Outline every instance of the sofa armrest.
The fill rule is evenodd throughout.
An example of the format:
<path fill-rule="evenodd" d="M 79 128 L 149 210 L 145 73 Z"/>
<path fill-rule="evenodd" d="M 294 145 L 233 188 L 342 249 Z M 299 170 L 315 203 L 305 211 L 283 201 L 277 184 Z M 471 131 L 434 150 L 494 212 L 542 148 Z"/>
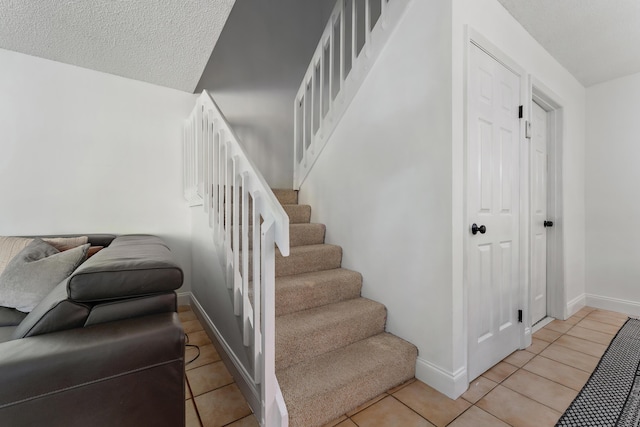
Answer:
<path fill-rule="evenodd" d="M 184 426 L 184 334 L 176 313 L 163 313 L 9 341 L 0 344 L 0 376 L 2 383 L 0 390 L 0 425 L 23 426 L 43 425 L 54 426 L 136 426 L 143 425 L 166 426 Z"/>

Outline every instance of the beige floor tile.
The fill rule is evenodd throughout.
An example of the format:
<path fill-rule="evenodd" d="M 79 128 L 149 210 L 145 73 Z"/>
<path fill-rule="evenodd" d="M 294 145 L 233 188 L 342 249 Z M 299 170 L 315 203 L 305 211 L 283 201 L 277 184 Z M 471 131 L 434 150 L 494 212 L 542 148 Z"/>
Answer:
<path fill-rule="evenodd" d="M 590 375 L 589 373 L 553 360 L 541 356 L 537 356 L 521 369 L 526 370 L 578 391 L 584 386 Z"/>
<path fill-rule="evenodd" d="M 415 382 L 404 388 L 396 392 L 393 396 L 425 418 L 429 421 L 437 426 L 445 426 L 468 408 L 471 404 L 462 398 L 454 400 L 451 399 L 420 381 Z"/>
<path fill-rule="evenodd" d="M 508 427 L 510 426 L 497 418 L 481 409 L 475 406 L 472 406 L 466 411 L 452 422 L 448 427 Z"/>
<path fill-rule="evenodd" d="M 548 358 L 585 371 L 589 373 L 593 372 L 600 359 L 598 358 L 554 343 L 541 352 L 540 355 Z"/>
<path fill-rule="evenodd" d="M 206 365 L 187 371 L 187 376 L 191 390 L 194 396 L 198 396 L 205 393 L 219 388 L 234 382 L 233 378 L 229 373 L 224 365 L 224 363 L 220 361 Z"/>
<path fill-rule="evenodd" d="M 508 388 L 562 413 L 565 411 L 579 392 L 540 376 L 524 370 L 519 370 L 501 384 Z"/>
<path fill-rule="evenodd" d="M 350 417 L 359 412 L 378 402 L 384 398 L 388 396 L 388 394 L 384 393 L 370 400 L 359 406 L 355 409 L 346 413 L 346 417 Z"/>
<path fill-rule="evenodd" d="M 401 389 L 416 381 L 415 377 L 387 391 L 388 394 L 392 394 Z"/>
<path fill-rule="evenodd" d="M 201 330 L 196 332 L 190 333 L 187 335 L 188 339 L 187 343 L 199 346 L 204 346 L 212 343 L 205 331 Z"/>
<path fill-rule="evenodd" d="M 579 338 L 571 336 L 565 335 L 554 342 L 555 345 L 560 345 L 574 350 L 580 352 L 599 358 L 603 355 L 608 345 L 599 344 Z"/>
<path fill-rule="evenodd" d="M 190 334 L 198 331 L 202 331 L 204 329 L 199 321 L 200 320 L 195 319 L 193 320 L 183 321 L 182 324 L 185 333 Z"/>
<path fill-rule="evenodd" d="M 610 312 L 596 311 L 589 314 L 587 318 L 591 320 L 595 320 L 600 322 L 609 324 L 620 327 L 625 323 L 627 319 L 626 315 L 621 315 L 624 317 L 610 315 Z"/>
<path fill-rule="evenodd" d="M 234 383 L 229 385 L 212 391 L 199 396 L 195 397 L 195 401 L 201 420 L 203 427 L 220 427 L 250 415 L 251 411 L 242 394 Z"/>
<path fill-rule="evenodd" d="M 255 416 L 253 414 L 227 425 L 229 426 L 227 427 L 259 427 L 259 424 Z"/>
<path fill-rule="evenodd" d="M 601 332 L 613 335 L 617 334 L 617 333 L 620 328 L 619 326 L 601 322 L 599 321 L 591 320 L 588 316 L 579 322 L 576 326 Z"/>
<path fill-rule="evenodd" d="M 188 305 L 180 305 L 179 307 L 178 305 L 178 310 L 179 314 L 181 312 L 190 311 L 191 309 L 192 308 Z"/>
<path fill-rule="evenodd" d="M 550 329 L 544 328 L 542 328 L 533 334 L 533 337 L 550 343 L 554 341 L 562 335 L 562 333 Z"/>
<path fill-rule="evenodd" d="M 185 423 L 186 427 L 201 427 L 201 426 L 194 404 L 192 399 L 190 399 L 185 402 Z"/>
<path fill-rule="evenodd" d="M 568 331 L 566 335 L 572 336 L 584 339 L 590 341 L 608 346 L 614 335 L 605 333 L 583 328 L 576 325 L 575 327 Z"/>
<path fill-rule="evenodd" d="M 518 350 L 513 353 L 505 358 L 503 361 L 515 366 L 521 367 L 533 358 L 536 354 L 523 350 Z"/>
<path fill-rule="evenodd" d="M 589 314 L 596 314 L 610 317 L 615 318 L 626 321 L 627 320 L 629 316 L 627 314 L 618 312 L 600 309 L 596 309 L 591 313 Z"/>
<path fill-rule="evenodd" d="M 557 332 L 564 334 L 576 324 L 576 322 L 570 323 L 566 321 L 557 320 L 553 320 L 552 322 L 545 326 L 546 329 L 550 329 Z"/>
<path fill-rule="evenodd" d="M 532 344 L 528 347 L 525 350 L 530 352 L 536 354 L 540 353 L 543 349 L 547 347 L 550 343 L 534 337 L 533 339 L 532 337 Z"/>
<path fill-rule="evenodd" d="M 216 362 L 221 360 L 220 356 L 216 350 L 213 344 L 209 344 L 200 347 L 200 355 L 194 360 L 193 360 L 197 353 L 197 349 L 193 348 L 188 348 L 188 354 L 184 357 L 186 357 L 186 363 L 192 360 L 194 361 L 186 365 L 186 370 L 188 370 L 211 363 Z"/>
<path fill-rule="evenodd" d="M 323 425 L 322 427 L 334 427 L 349 419 L 345 416 L 347 415 L 343 415 L 337 419 L 334 420 Z"/>
<path fill-rule="evenodd" d="M 483 397 L 490 391 L 498 385 L 498 383 L 490 380 L 482 376 L 481 376 L 471 382 L 468 389 L 461 397 L 471 403 L 475 403 Z"/>
<path fill-rule="evenodd" d="M 482 376 L 488 379 L 497 383 L 501 382 L 518 369 L 517 367 L 508 363 L 504 362 L 500 362 L 487 371 L 482 374 Z"/>
<path fill-rule="evenodd" d="M 348 419 L 336 425 L 336 427 L 359 427 L 350 419 Z"/>
<path fill-rule="evenodd" d="M 422 427 L 428 427 L 433 425 L 416 413 L 390 395 L 364 410 L 353 416 L 352 419 L 359 427 L 381 427 L 385 426 Z"/>
<path fill-rule="evenodd" d="M 482 409 L 514 427 L 553 427 L 561 415 L 561 413 L 539 403 L 507 388 L 503 386 L 499 385 L 486 396 L 478 402 L 477 406 Z"/>
<path fill-rule="evenodd" d="M 578 317 L 574 315 L 575 316 L 572 316 L 563 322 L 574 325 L 578 323 L 579 321 L 583 319 L 583 317 Z"/>
<path fill-rule="evenodd" d="M 190 311 L 183 311 L 178 313 L 179 320 L 182 322 L 198 319 L 196 315 L 193 311 L 189 310 Z"/>
<path fill-rule="evenodd" d="M 596 310 L 595 308 L 586 306 L 587 307 L 584 307 L 577 312 L 576 311 L 575 316 L 584 317 L 592 312 Z"/>

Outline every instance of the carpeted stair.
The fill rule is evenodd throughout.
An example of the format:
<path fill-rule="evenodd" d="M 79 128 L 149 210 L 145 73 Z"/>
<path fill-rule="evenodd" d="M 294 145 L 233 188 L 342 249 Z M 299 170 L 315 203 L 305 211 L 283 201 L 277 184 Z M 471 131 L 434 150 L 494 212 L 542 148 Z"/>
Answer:
<path fill-rule="evenodd" d="M 291 427 L 311 427 L 323 425 L 414 376 L 417 350 L 412 344 L 385 332 L 386 309 L 383 305 L 360 296 L 362 277 L 359 273 L 341 268 L 342 250 L 339 246 L 324 244 L 325 225 L 310 223 L 311 207 L 297 204 L 297 192 L 292 190 L 273 190 L 290 218 L 290 257 L 276 256 L 276 374 L 287 405 Z"/>

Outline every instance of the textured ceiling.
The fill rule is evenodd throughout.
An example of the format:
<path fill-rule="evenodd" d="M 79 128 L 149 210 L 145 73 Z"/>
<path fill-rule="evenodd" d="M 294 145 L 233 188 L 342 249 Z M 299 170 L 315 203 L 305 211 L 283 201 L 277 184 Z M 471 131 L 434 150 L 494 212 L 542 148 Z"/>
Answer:
<path fill-rule="evenodd" d="M 194 91 L 235 0 L 0 0 L 0 48 L 6 49 L 189 92 Z"/>
<path fill-rule="evenodd" d="M 583 85 L 588 86 L 634 73 L 640 72 L 640 0 L 499 0 L 503 5 L 541 45 L 578 79 Z"/>

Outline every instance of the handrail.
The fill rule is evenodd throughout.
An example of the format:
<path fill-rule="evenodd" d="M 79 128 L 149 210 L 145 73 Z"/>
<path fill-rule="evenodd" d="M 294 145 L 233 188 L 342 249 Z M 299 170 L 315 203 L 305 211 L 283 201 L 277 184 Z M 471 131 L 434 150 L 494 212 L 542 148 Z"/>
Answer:
<path fill-rule="evenodd" d="M 231 296 L 235 314 L 242 319 L 244 344 L 247 348 L 251 366 L 237 367 L 248 382 L 261 397 L 261 408 L 251 408 L 261 416 L 264 424 L 274 425 L 273 420 L 283 427 L 288 425 L 287 411 L 275 374 L 275 245 L 284 257 L 289 255 L 289 218 L 266 182 L 246 153 L 224 115 L 208 93 L 203 91 L 184 126 L 184 195 L 192 206 L 202 204 L 206 212 Z"/>
<path fill-rule="evenodd" d="M 294 188 L 299 189 L 339 122 L 399 21 L 411 0 L 338 0 L 334 8 L 300 86 L 294 101 Z"/>

